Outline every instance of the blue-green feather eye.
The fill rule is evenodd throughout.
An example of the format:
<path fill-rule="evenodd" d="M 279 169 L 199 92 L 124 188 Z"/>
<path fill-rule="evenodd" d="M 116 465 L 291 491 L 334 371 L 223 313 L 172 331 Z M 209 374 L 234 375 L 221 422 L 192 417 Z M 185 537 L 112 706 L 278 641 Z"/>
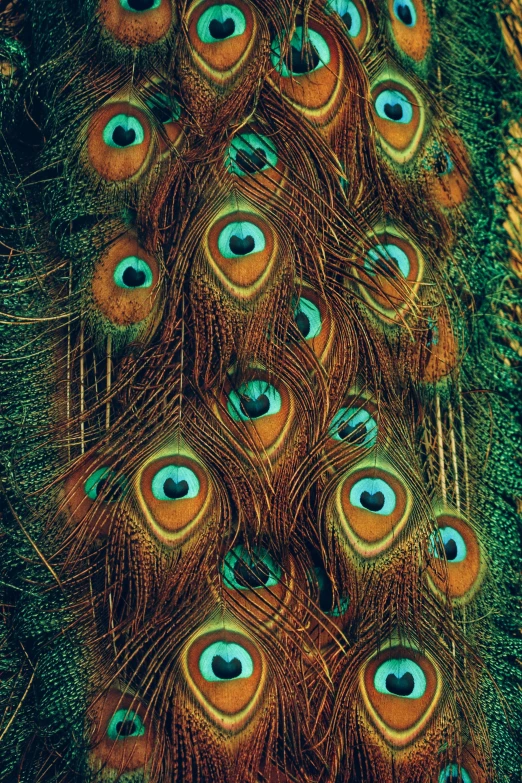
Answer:
<path fill-rule="evenodd" d="M 156 9 L 160 7 L 162 0 L 120 0 L 120 4 L 123 9 L 136 13 L 140 13 Z"/>
<path fill-rule="evenodd" d="M 223 641 L 219 641 L 211 644 L 203 651 L 199 659 L 199 670 L 204 679 L 209 682 L 220 682 L 229 680 L 246 679 L 253 675 L 254 667 L 254 662 L 248 651 L 239 644 Z"/>
<path fill-rule="evenodd" d="M 266 243 L 265 236 L 262 230 L 254 224 L 248 221 L 238 221 L 227 224 L 220 233 L 218 239 L 218 248 L 221 254 L 226 258 L 232 258 L 243 257 L 252 253 L 259 252 L 265 249 Z"/>
<path fill-rule="evenodd" d="M 240 176 L 253 175 L 276 166 L 278 162 L 277 150 L 273 142 L 266 136 L 252 132 L 245 132 L 234 137 L 227 150 L 226 157 L 226 166 L 231 173 Z"/>
<path fill-rule="evenodd" d="M 386 89 L 380 92 L 375 100 L 375 111 L 379 117 L 386 120 L 403 124 L 407 124 L 413 119 L 413 107 L 407 97 L 397 90 Z"/>
<path fill-rule="evenodd" d="M 129 709 L 120 709 L 115 712 L 110 721 L 107 730 L 107 735 L 110 740 L 124 740 L 144 736 L 146 731 L 145 725 L 139 715 L 135 712 Z"/>
<path fill-rule="evenodd" d="M 472 783 L 472 780 L 465 768 L 454 763 L 453 763 L 446 766 L 439 774 L 438 783 Z"/>
<path fill-rule="evenodd" d="M 249 421 L 278 413 L 281 408 L 281 396 L 277 389 L 263 380 L 253 380 L 241 385 L 237 391 L 231 391 L 228 398 L 227 407 L 228 413 L 234 421 Z"/>
<path fill-rule="evenodd" d="M 255 548 L 249 551 L 243 545 L 239 545 L 226 554 L 224 561 L 222 571 L 224 583 L 227 587 L 242 590 L 249 590 L 259 588 L 269 588 L 278 584 L 281 578 L 281 568 L 264 548 Z"/>
<path fill-rule="evenodd" d="M 120 261 L 116 267 L 113 274 L 113 279 L 117 286 L 125 289 L 148 288 L 153 284 L 153 273 L 151 268 L 147 262 L 135 256 L 129 256 Z"/>
<path fill-rule="evenodd" d="M 396 277 L 397 269 L 401 276 L 406 279 L 410 273 L 410 262 L 408 257 L 404 250 L 395 244 L 391 243 L 377 245 L 368 252 L 364 261 L 364 268 L 368 275 L 374 277 L 378 272 L 390 278 Z"/>
<path fill-rule="evenodd" d="M 362 19 L 359 11 L 353 0 L 328 0 L 325 7 L 326 14 L 337 13 L 344 23 L 350 36 L 355 38 L 360 34 L 362 27 Z"/>
<path fill-rule="evenodd" d="M 391 515 L 395 509 L 397 501 L 395 492 L 389 484 L 380 478 L 363 478 L 356 482 L 350 490 L 350 502 L 354 507 L 361 508 L 380 515 Z"/>
<path fill-rule="evenodd" d="M 195 472 L 183 465 L 178 465 L 172 464 L 163 467 L 153 476 L 151 488 L 153 496 L 158 500 L 169 501 L 194 498 L 199 494 L 200 488 L 200 482 Z"/>
<path fill-rule="evenodd" d="M 393 12 L 396 18 L 405 25 L 410 28 L 415 26 L 417 21 L 417 15 L 415 7 L 412 0 L 394 0 L 393 8 Z"/>
<path fill-rule="evenodd" d="M 229 4 L 216 4 L 206 9 L 198 20 L 196 28 L 197 34 L 201 41 L 206 44 L 210 44 L 229 39 L 243 34 L 247 27 L 246 17 L 240 9 L 233 5 Z"/>
<path fill-rule="evenodd" d="M 287 52 L 283 58 L 282 53 L 282 37 L 277 38 L 272 45 L 271 58 L 272 64 L 283 77 L 299 76 L 316 71 L 329 64 L 331 58 L 329 46 L 321 34 L 314 30 L 308 29 L 306 39 L 303 46 L 304 31 L 302 26 L 297 26 L 293 35 Z"/>
<path fill-rule="evenodd" d="M 312 340 L 320 334 L 322 327 L 322 317 L 319 309 L 315 303 L 304 297 L 300 297 L 294 310 L 294 316 L 297 327 L 306 340 Z"/>
<path fill-rule="evenodd" d="M 162 92 L 157 92 L 145 99 L 145 103 L 158 122 L 165 124 L 178 121 L 181 116 L 181 106 L 177 99 L 169 95 Z"/>
<path fill-rule="evenodd" d="M 366 409 L 358 407 L 352 407 L 348 408 L 341 408 L 335 415 L 329 427 L 329 433 L 330 437 L 337 441 L 343 441 L 368 448 L 373 447 L 377 440 L 377 435 L 378 429 L 376 420 Z"/>
<path fill-rule="evenodd" d="M 102 136 L 104 141 L 107 146 L 121 149 L 139 145 L 145 140 L 145 131 L 140 121 L 132 115 L 118 114 L 110 119 L 103 130 Z"/>
<path fill-rule="evenodd" d="M 350 604 L 350 599 L 348 595 L 341 595 L 336 602 L 334 596 L 332 583 L 325 569 L 321 566 L 315 566 L 314 570 L 319 590 L 319 608 L 327 615 L 333 617 L 340 617 L 346 613 Z"/>
<path fill-rule="evenodd" d="M 99 496 L 103 493 L 103 500 L 107 502 L 114 502 L 122 497 L 127 488 L 127 483 L 124 477 L 118 474 L 112 469 L 106 466 L 102 466 L 91 473 L 84 484 L 84 490 L 87 496 L 92 500 L 97 500 Z"/>
<path fill-rule="evenodd" d="M 377 669 L 374 676 L 374 687 L 379 693 L 413 699 L 417 699 L 422 697 L 426 691 L 427 683 L 425 674 L 419 665 L 409 658 L 397 658 L 384 661 Z"/>
<path fill-rule="evenodd" d="M 431 535 L 429 548 L 432 555 L 439 558 L 445 557 L 448 562 L 455 563 L 462 562 L 467 557 L 467 547 L 463 537 L 457 530 L 449 526 L 440 528 Z"/>

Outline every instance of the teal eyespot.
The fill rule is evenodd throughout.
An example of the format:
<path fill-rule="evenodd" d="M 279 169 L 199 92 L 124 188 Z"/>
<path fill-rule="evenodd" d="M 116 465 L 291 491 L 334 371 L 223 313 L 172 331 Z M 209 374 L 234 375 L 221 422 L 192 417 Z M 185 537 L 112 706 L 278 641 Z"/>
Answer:
<path fill-rule="evenodd" d="M 265 236 L 262 230 L 256 225 L 247 221 L 238 221 L 227 224 L 220 233 L 218 239 L 218 248 L 223 257 L 228 258 L 239 258 L 265 249 L 266 243 Z"/>
<path fill-rule="evenodd" d="M 331 58 L 329 46 L 321 34 L 314 30 L 308 29 L 306 38 L 303 45 L 304 30 L 302 26 L 297 26 L 286 52 L 282 57 L 282 46 L 283 36 L 276 38 L 272 45 L 271 56 L 272 66 L 284 77 L 299 76 L 316 71 L 329 64 Z"/>
<path fill-rule="evenodd" d="M 137 13 L 141 13 L 146 11 L 153 10 L 160 7 L 162 0 L 120 0 L 120 6 L 126 10 L 131 11 Z"/>
<path fill-rule="evenodd" d="M 363 478 L 356 482 L 350 490 L 350 502 L 354 507 L 361 508 L 380 515 L 391 515 L 395 509 L 397 500 L 396 495 L 392 487 L 383 480 L 379 478 Z"/>
<path fill-rule="evenodd" d="M 412 0 L 395 0 L 393 6 L 393 12 L 396 18 L 408 27 L 415 27 L 417 20 L 417 15 L 415 7 Z"/>
<path fill-rule="evenodd" d="M 253 380 L 241 385 L 237 391 L 231 391 L 228 398 L 227 407 L 228 413 L 234 421 L 248 421 L 253 420 L 278 413 L 281 409 L 281 396 L 277 389 L 263 380 Z"/>
<path fill-rule="evenodd" d="M 377 423 L 373 416 L 364 408 L 351 407 L 349 408 L 341 408 L 335 415 L 329 428 L 329 433 L 330 437 L 337 441 L 342 441 L 368 448 L 372 447 L 376 444 L 378 430 Z"/>
<path fill-rule="evenodd" d="M 199 669 L 202 676 L 207 682 L 218 682 L 241 679 L 247 679 L 252 676 L 254 669 L 254 662 L 248 651 L 239 644 L 222 641 L 212 643 L 203 651 L 199 659 Z"/>
<path fill-rule="evenodd" d="M 147 262 L 135 256 L 129 256 L 120 261 L 116 267 L 113 274 L 113 279 L 117 286 L 125 289 L 148 288 L 153 284 L 153 273 L 151 268 Z"/>
<path fill-rule="evenodd" d="M 136 146 L 144 142 L 145 136 L 144 128 L 139 120 L 132 115 L 118 114 L 109 121 L 103 130 L 102 137 L 106 145 L 110 147 L 122 149 Z"/>
<path fill-rule="evenodd" d="M 229 39 L 243 34 L 247 27 L 246 17 L 240 9 L 233 5 L 229 4 L 216 4 L 206 9 L 198 20 L 196 27 L 197 34 L 201 41 L 206 44 L 210 44 Z"/>
<path fill-rule="evenodd" d="M 434 141 L 431 148 L 429 157 L 424 164 L 424 168 L 429 171 L 434 171 L 437 176 L 442 177 L 452 173 L 455 168 L 453 160 L 448 150 L 444 147 L 442 143 L 438 141 Z"/>
<path fill-rule="evenodd" d="M 294 310 L 294 317 L 296 325 L 304 339 L 309 340 L 313 339 L 319 335 L 322 329 L 322 317 L 319 309 L 314 302 L 304 297 L 300 297 Z"/>
<path fill-rule="evenodd" d="M 278 157 L 276 147 L 270 139 L 263 135 L 252 132 L 246 132 L 237 135 L 232 140 L 227 150 L 225 161 L 226 166 L 230 173 L 240 176 L 253 175 L 276 166 L 278 162 Z"/>
<path fill-rule="evenodd" d="M 413 108 L 411 103 L 406 96 L 397 90 L 386 89 L 380 92 L 375 100 L 375 111 L 380 118 L 394 122 L 403 124 L 407 124 L 413 119 Z"/>
<path fill-rule="evenodd" d="M 383 274 L 389 278 L 395 278 L 398 270 L 403 278 L 407 279 L 410 272 L 410 262 L 408 256 L 403 249 L 392 243 L 383 244 L 377 245 L 369 251 L 364 261 L 364 268 L 368 275 L 374 276 L 379 273 Z"/>
<path fill-rule="evenodd" d="M 144 736 L 146 731 L 145 724 L 137 713 L 129 709 L 119 709 L 113 715 L 109 723 L 107 730 L 107 735 L 109 739 L 114 741 L 119 740 L 124 740 Z"/>
<path fill-rule="evenodd" d="M 438 783 L 472 783 L 472 780 L 465 768 L 454 763 L 453 763 L 446 766 L 439 774 Z"/>
<path fill-rule="evenodd" d="M 459 532 L 450 526 L 440 528 L 431 535 L 429 547 L 430 553 L 435 557 L 440 559 L 445 556 L 447 561 L 453 563 L 463 562 L 467 555 L 467 548 L 463 537 Z"/>
<path fill-rule="evenodd" d="M 244 590 L 248 590 L 260 588 L 269 588 L 278 584 L 281 578 L 281 568 L 264 548 L 259 547 L 249 551 L 242 545 L 238 545 L 225 555 L 222 571 L 224 584 L 229 588 Z"/>
<path fill-rule="evenodd" d="M 314 570 L 319 590 L 319 607 L 324 614 L 333 617 L 342 617 L 347 611 L 350 604 L 350 599 L 348 595 L 341 595 L 336 601 L 333 592 L 332 583 L 327 573 L 323 567 L 315 566 Z"/>
<path fill-rule="evenodd" d="M 158 122 L 165 124 L 178 121 L 181 116 L 181 106 L 175 97 L 169 95 L 162 92 L 157 92 L 145 99 L 145 103 Z"/>
<path fill-rule="evenodd" d="M 355 3 L 351 0 L 328 0 L 325 7 L 326 14 L 330 14 L 334 13 L 338 14 L 344 23 L 350 36 L 355 38 L 360 34 L 362 27 L 362 20 L 361 15 Z"/>
<path fill-rule="evenodd" d="M 427 683 L 425 674 L 419 665 L 409 658 L 394 658 L 384 661 L 377 669 L 374 676 L 374 687 L 379 693 L 413 699 L 421 698 L 426 691 Z"/>
<path fill-rule="evenodd" d="M 170 464 L 162 468 L 154 475 L 151 485 L 152 494 L 157 500 L 168 501 L 174 501 L 180 499 L 188 499 L 196 497 L 199 493 L 200 489 L 200 482 L 195 472 L 183 465 Z"/>
<path fill-rule="evenodd" d="M 103 466 L 94 471 L 87 479 L 84 484 L 84 490 L 87 496 L 92 500 L 97 500 L 102 494 L 104 502 L 114 502 L 122 498 L 127 489 L 127 483 L 125 477 L 116 473 L 111 467 Z"/>

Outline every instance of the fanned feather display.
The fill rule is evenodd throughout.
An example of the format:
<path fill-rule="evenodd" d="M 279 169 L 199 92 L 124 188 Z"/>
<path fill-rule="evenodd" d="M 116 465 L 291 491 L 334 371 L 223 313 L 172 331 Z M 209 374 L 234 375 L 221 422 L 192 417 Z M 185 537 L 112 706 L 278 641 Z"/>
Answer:
<path fill-rule="evenodd" d="M 38 783 L 519 783 L 522 697 L 520 592 L 521 540 L 520 402 L 522 230 L 522 11 L 517 1 L 465 0 L 58 0 L 0 0 L 1 169 L 0 174 L 0 401 L 1 475 L 0 780 Z"/>

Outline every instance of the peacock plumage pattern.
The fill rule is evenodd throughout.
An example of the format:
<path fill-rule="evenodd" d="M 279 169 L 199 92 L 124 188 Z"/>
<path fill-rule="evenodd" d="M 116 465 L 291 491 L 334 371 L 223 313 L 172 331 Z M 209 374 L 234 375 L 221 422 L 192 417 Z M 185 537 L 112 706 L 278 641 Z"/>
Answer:
<path fill-rule="evenodd" d="M 520 758 L 521 674 L 520 599 L 521 526 L 520 405 L 522 226 L 522 10 L 515 0 L 500 5 L 489 0 L 191 0 L 0 0 L 1 171 L 0 176 L 0 403 L 1 473 L 0 780 L 34 783 L 512 783 L 522 780 Z"/>

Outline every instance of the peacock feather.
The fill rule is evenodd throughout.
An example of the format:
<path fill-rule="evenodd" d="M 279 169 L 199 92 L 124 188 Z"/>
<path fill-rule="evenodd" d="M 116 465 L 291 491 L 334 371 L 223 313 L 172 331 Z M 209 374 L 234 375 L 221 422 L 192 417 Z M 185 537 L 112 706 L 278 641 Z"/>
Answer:
<path fill-rule="evenodd" d="M 0 412 L 1 472 L 0 781 L 26 783 L 519 783 L 522 704 L 520 408 L 522 233 L 522 10 L 517 0 L 191 0 L 0 0 Z"/>

